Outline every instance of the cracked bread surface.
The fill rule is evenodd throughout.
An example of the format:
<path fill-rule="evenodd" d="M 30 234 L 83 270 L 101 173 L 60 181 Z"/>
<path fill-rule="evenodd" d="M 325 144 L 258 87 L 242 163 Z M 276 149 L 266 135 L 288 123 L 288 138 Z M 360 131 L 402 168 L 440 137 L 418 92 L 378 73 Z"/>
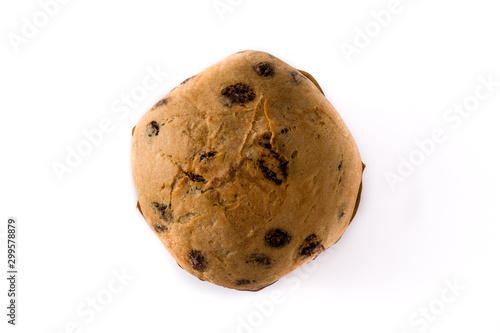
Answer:
<path fill-rule="evenodd" d="M 241 290 L 259 290 L 313 259 L 339 239 L 354 216 L 359 200 L 363 167 L 355 141 L 334 107 L 328 101 L 312 76 L 296 69 L 268 53 L 257 51 L 244 51 L 232 55 L 183 82 L 155 105 L 141 118 L 133 132 L 131 161 L 139 208 L 148 223 L 173 257 L 182 268 L 201 279 L 229 288 Z"/>

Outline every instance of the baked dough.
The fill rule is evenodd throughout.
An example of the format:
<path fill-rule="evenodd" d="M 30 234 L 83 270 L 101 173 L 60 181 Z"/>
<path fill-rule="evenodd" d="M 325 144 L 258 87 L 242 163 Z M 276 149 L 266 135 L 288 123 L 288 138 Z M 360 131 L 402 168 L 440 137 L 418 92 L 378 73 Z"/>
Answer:
<path fill-rule="evenodd" d="M 334 107 L 328 101 L 312 76 L 296 69 L 268 53 L 256 51 L 244 51 L 232 55 L 183 82 L 149 110 L 138 123 L 133 132 L 131 161 L 139 208 L 146 220 L 170 253 L 182 268 L 201 279 L 226 287 L 241 290 L 259 290 L 313 259 L 339 239 L 353 218 L 359 202 L 363 166 L 355 141 Z"/>

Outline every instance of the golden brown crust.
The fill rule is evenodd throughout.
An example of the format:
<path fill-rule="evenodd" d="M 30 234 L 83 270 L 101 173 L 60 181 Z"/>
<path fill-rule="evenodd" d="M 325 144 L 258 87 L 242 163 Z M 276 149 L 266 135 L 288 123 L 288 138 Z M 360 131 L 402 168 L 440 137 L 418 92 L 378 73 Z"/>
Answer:
<path fill-rule="evenodd" d="M 356 214 L 361 200 L 362 186 L 362 181 L 360 181 L 359 189 L 358 194 L 355 205 L 353 213 L 351 218 L 351 222 L 353 220 Z M 362 171 L 363 173 L 366 166 L 363 162 L 362 164 Z"/>
<path fill-rule="evenodd" d="M 300 72 L 305 76 L 317 87 L 320 92 L 324 95 L 324 93 L 319 84 L 313 76 L 307 72 L 302 70 L 299 70 L 299 72 Z"/>
<path fill-rule="evenodd" d="M 327 101 L 314 78 L 263 52 L 246 51 L 232 55 L 184 82 L 148 111 L 137 124 L 132 141 L 132 170 L 138 198 L 143 215 L 170 253 L 182 268 L 203 280 L 237 290 L 259 290 L 311 260 L 337 241 L 350 223 L 359 203 L 362 165 L 354 139 L 333 106 Z"/>

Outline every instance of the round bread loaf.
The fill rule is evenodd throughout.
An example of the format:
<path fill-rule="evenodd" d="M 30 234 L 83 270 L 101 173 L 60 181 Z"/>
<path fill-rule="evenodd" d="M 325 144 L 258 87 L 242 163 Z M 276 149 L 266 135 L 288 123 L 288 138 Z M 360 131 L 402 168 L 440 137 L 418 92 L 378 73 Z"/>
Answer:
<path fill-rule="evenodd" d="M 201 279 L 226 287 L 241 290 L 260 290 L 308 262 L 339 240 L 356 212 L 361 190 L 362 164 L 355 141 L 335 109 L 324 96 L 317 82 L 307 73 L 296 69 L 268 53 L 256 51 L 244 51 L 232 55 L 183 82 L 149 110 L 138 123 L 133 132 L 131 161 L 139 208 L 146 220 L 170 253 L 182 268 Z"/>

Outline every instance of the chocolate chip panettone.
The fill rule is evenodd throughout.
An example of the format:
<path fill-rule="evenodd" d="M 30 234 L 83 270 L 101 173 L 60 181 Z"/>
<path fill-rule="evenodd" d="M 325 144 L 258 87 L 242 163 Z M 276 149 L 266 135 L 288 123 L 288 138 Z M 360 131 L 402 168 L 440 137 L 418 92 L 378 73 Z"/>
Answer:
<path fill-rule="evenodd" d="M 139 208 L 151 227 L 180 266 L 201 279 L 226 287 L 241 290 L 257 290 L 269 285 L 317 256 L 340 238 L 355 214 L 359 200 L 363 167 L 355 141 L 337 112 L 324 96 L 314 78 L 267 53 L 255 51 L 245 51 L 232 55 L 181 83 L 147 112 L 138 123 L 133 133 L 131 161 Z"/>

